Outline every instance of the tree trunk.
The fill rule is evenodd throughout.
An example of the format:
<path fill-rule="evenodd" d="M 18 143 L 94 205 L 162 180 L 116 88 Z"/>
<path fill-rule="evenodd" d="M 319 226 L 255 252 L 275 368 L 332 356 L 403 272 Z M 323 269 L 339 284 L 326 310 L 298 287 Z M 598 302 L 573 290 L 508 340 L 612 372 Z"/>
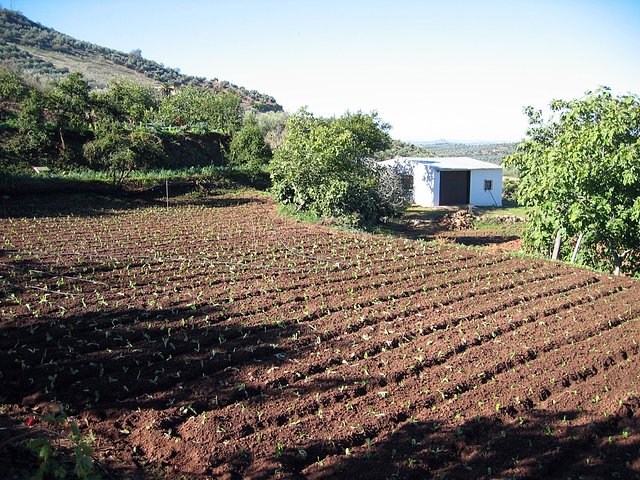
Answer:
<path fill-rule="evenodd" d="M 630 249 L 626 249 L 622 254 L 618 255 L 615 256 L 614 263 L 614 275 L 618 276 L 620 275 L 621 267 L 622 263 L 627 255 L 633 251 Z"/>
<path fill-rule="evenodd" d="M 63 154 L 66 150 L 66 146 L 63 134 L 61 129 L 59 129 L 59 135 L 61 143 L 60 153 Z"/>

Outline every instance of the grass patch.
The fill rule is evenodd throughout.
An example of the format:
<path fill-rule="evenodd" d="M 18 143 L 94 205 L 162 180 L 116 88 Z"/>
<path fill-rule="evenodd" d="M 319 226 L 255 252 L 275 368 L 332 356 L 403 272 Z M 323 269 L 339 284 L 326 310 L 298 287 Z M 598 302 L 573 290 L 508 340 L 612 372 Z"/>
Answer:
<path fill-rule="evenodd" d="M 118 191 L 152 187 L 167 181 L 174 182 L 185 182 L 202 180 L 211 181 L 231 189 L 242 187 L 265 189 L 270 185 L 269 178 L 266 172 L 252 170 L 241 167 L 217 166 L 191 167 L 177 170 L 163 169 L 136 171 L 131 172 L 125 180 L 122 188 L 117 188 L 113 185 L 110 173 L 106 171 L 85 170 L 69 171 L 54 171 L 43 174 L 27 173 L 6 173 L 0 177 L 0 191 L 4 194 L 31 194 L 75 192 L 113 193 Z"/>
<path fill-rule="evenodd" d="M 477 207 L 476 210 L 478 214 L 487 217 L 487 218 L 496 217 L 496 218 L 508 216 L 513 216 L 525 218 L 527 217 L 527 211 L 526 207 L 522 206 L 514 205 L 506 205 L 502 207 Z"/>
<path fill-rule="evenodd" d="M 278 203 L 277 211 L 280 215 L 294 219 L 301 222 L 316 223 L 321 223 L 325 220 L 321 217 L 311 212 L 307 211 L 298 210 L 295 206 L 288 204 L 282 204 Z"/>

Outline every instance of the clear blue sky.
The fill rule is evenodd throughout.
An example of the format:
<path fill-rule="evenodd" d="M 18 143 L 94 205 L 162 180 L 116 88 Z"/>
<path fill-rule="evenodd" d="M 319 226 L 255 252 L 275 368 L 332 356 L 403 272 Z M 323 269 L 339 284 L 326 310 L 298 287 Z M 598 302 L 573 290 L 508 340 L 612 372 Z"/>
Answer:
<path fill-rule="evenodd" d="M 553 98 L 571 99 L 605 84 L 618 93 L 640 93 L 640 0 L 392 0 L 0 0 L 1 6 L 18 10 L 33 20 L 80 39 L 127 52 L 139 48 L 144 56 L 180 70 L 184 73 L 229 81 L 273 96 L 290 112 L 306 105 L 317 116 L 341 115 L 348 110 L 378 111 L 382 118 L 393 125 L 392 137 L 407 140 L 518 140 L 525 136 L 527 124 L 522 108 L 529 105 L 544 109 Z"/>

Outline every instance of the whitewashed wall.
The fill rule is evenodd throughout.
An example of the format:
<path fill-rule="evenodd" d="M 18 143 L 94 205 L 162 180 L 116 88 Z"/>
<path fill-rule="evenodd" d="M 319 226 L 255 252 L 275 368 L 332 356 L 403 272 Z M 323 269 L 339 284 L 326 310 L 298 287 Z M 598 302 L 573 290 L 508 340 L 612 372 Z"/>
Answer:
<path fill-rule="evenodd" d="M 470 185 L 471 183 L 470 198 L 470 204 L 477 206 L 502 206 L 502 169 L 497 169 L 491 169 L 471 170 Z M 484 180 L 492 180 L 492 191 L 484 191 Z"/>
<path fill-rule="evenodd" d="M 470 204 L 477 206 L 502 206 L 502 169 L 482 169 L 480 170 L 471 170 L 470 179 Z M 414 190 L 413 194 L 415 204 L 427 207 L 439 206 L 440 179 L 440 171 L 423 164 L 416 163 L 413 167 L 414 183 Z M 492 188 L 489 192 L 484 190 L 484 180 L 492 180 Z"/>
<path fill-rule="evenodd" d="M 439 172 L 426 165 L 418 163 L 413 163 L 413 171 L 414 181 L 413 179 L 414 190 L 413 194 L 415 204 L 426 207 L 430 207 L 438 205 L 439 199 L 440 177 Z"/>

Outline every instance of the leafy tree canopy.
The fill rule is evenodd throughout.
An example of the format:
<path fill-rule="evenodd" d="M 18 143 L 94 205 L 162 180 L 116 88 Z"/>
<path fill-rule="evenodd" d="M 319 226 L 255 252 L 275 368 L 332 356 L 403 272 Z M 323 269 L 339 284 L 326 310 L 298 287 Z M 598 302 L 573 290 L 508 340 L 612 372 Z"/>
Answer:
<path fill-rule="evenodd" d="M 637 273 L 640 269 L 640 99 L 635 95 L 613 96 L 608 88 L 602 88 L 594 92 L 588 92 L 584 98 L 567 101 L 557 100 L 550 103 L 551 115 L 545 122 L 541 112 L 529 107 L 525 111 L 529 118 L 530 126 L 527 139 L 518 145 L 515 153 L 506 159 L 506 165 L 517 168 L 521 179 L 517 191 L 519 202 L 530 207 L 531 225 L 524 238 L 525 244 L 530 250 L 544 252 L 548 250 L 557 231 L 563 231 L 565 238 L 574 238 L 584 233 L 584 241 L 580 260 L 587 265 L 624 270 Z M 568 256 L 571 248 L 570 244 L 564 254 Z"/>
<path fill-rule="evenodd" d="M 0 101 L 21 101 L 28 93 L 28 88 L 23 79 L 20 78 L 16 73 L 9 69 L 0 66 Z"/>
<path fill-rule="evenodd" d="M 55 114 L 57 127 L 61 130 L 68 131 L 83 131 L 89 129 L 89 113 L 91 109 L 90 87 L 87 81 L 81 73 L 72 73 L 63 79 L 55 83 L 49 94 L 49 103 Z"/>
<path fill-rule="evenodd" d="M 239 96 L 227 93 L 215 93 L 209 90 L 192 87 L 183 87 L 164 97 L 157 113 L 157 120 L 165 125 L 183 127 L 188 129 L 206 132 L 215 132 L 223 135 L 230 136 L 239 128 L 242 122 L 242 108 Z"/>
<path fill-rule="evenodd" d="M 114 185 L 119 186 L 132 170 L 145 168 L 156 159 L 164 154 L 161 141 L 156 135 L 146 132 L 128 131 L 122 124 L 106 117 L 96 123 L 95 139 L 84 144 L 83 148 L 85 156 L 91 163 L 99 168 L 108 170 L 111 174 Z"/>
<path fill-rule="evenodd" d="M 96 92 L 95 96 L 98 104 L 116 119 L 131 124 L 141 123 L 145 120 L 145 116 L 158 109 L 160 101 L 158 92 L 150 85 L 137 82 L 125 78 L 121 78 L 111 82 L 107 90 Z"/>
<path fill-rule="evenodd" d="M 285 204 L 292 204 L 300 210 L 308 210 L 319 216 L 340 218 L 344 223 L 361 225 L 375 223 L 389 210 L 377 190 L 379 173 L 369 158 L 376 150 L 387 147 L 390 143 L 390 138 L 386 130 L 390 127 L 381 121 L 376 114 L 350 113 L 336 119 L 317 118 L 303 109 L 290 117 L 287 123 L 284 143 L 276 150 L 271 165 L 273 191 L 278 199 Z"/>
<path fill-rule="evenodd" d="M 254 116 L 247 116 L 241 129 L 234 135 L 229 147 L 229 162 L 233 165 L 245 165 L 253 169 L 258 169 L 268 164 L 272 156 L 272 151 L 265 142 L 263 130 Z"/>

